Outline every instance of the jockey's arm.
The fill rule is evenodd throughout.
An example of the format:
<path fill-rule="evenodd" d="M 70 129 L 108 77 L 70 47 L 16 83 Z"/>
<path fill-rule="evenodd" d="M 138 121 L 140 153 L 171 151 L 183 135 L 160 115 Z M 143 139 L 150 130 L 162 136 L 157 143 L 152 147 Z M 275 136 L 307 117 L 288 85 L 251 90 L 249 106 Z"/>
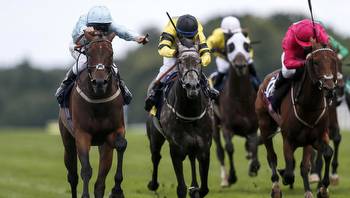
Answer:
<path fill-rule="evenodd" d="M 134 41 L 138 42 L 138 37 L 139 39 L 140 35 L 132 31 L 121 25 L 115 24 L 117 23 L 112 22 L 112 24 L 110 26 L 110 31 L 116 33 L 117 36 L 124 40 L 129 41 Z"/>
<path fill-rule="evenodd" d="M 202 30 L 201 29 L 198 33 L 199 43 L 199 51 L 201 58 L 202 65 L 205 66 L 209 65 L 211 61 L 211 56 L 209 48 L 206 41 L 206 38 Z"/>
<path fill-rule="evenodd" d="M 87 22 L 87 16 L 85 15 L 81 15 L 78 20 L 72 32 L 72 38 L 74 43 L 76 44 L 77 41 L 81 40 L 80 37 L 84 34 L 84 30 L 88 27 L 86 26 Z M 83 41 L 80 41 L 79 44 L 83 44 Z"/>
<path fill-rule="evenodd" d="M 295 69 L 303 67 L 306 61 L 300 58 L 296 57 L 294 53 L 292 51 L 286 50 L 284 52 L 284 56 L 283 63 L 287 69 Z"/>
<path fill-rule="evenodd" d="M 169 21 L 163 30 L 163 31 L 160 37 L 160 41 L 158 47 L 158 52 L 160 56 L 171 58 L 175 56 L 176 52 L 176 49 L 174 49 L 175 38 L 177 37 L 176 31 L 172 25 L 170 21 Z M 173 19 L 174 23 L 176 23 L 177 19 Z"/>

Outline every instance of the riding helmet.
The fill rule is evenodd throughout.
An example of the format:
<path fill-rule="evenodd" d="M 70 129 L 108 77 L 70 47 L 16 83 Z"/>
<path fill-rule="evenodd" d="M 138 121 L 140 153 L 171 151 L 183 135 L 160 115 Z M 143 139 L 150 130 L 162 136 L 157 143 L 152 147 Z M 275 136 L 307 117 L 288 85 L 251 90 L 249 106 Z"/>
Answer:
<path fill-rule="evenodd" d="M 198 24 L 197 20 L 194 16 L 187 14 L 179 17 L 176 25 L 176 29 L 178 34 L 187 38 L 192 38 L 197 34 L 198 30 Z"/>

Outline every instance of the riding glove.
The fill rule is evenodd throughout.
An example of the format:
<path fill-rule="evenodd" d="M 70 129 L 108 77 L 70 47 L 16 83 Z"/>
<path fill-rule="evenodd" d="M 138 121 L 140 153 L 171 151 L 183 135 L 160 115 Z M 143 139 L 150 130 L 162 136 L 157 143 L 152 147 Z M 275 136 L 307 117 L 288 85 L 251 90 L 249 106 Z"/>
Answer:
<path fill-rule="evenodd" d="M 204 53 L 201 57 L 201 60 L 202 66 L 206 66 L 209 65 L 210 61 L 211 63 L 211 57 L 210 53 L 206 52 L 208 53 Z"/>

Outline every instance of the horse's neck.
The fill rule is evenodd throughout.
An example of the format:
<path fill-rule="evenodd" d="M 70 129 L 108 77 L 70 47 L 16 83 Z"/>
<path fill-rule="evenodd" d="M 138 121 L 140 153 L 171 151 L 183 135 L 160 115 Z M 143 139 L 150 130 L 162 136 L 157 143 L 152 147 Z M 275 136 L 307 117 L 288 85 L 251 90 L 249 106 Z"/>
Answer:
<path fill-rule="evenodd" d="M 203 109 L 205 108 L 205 104 L 203 92 L 201 90 L 198 96 L 190 100 L 187 96 L 186 90 L 185 90 L 177 79 L 168 97 L 168 102 L 181 114 L 185 116 L 197 116 L 202 113 Z"/>
<path fill-rule="evenodd" d="M 228 78 L 227 83 L 225 86 L 225 90 L 231 98 L 246 98 L 252 94 L 251 87 L 252 89 L 252 86 L 250 82 L 250 78 L 249 74 L 238 76 L 234 68 L 230 67 L 229 74 Z"/>
<path fill-rule="evenodd" d="M 298 85 L 296 86 L 301 86 L 301 88 L 299 96 L 295 95 L 296 98 L 297 96 L 298 104 L 304 109 L 318 109 L 323 107 L 324 100 L 324 96 L 322 91 L 318 89 L 318 87 L 312 83 L 312 81 L 307 73 L 305 73 L 304 80 L 302 79 L 297 83 Z M 303 71 L 307 72 L 307 70 Z"/>

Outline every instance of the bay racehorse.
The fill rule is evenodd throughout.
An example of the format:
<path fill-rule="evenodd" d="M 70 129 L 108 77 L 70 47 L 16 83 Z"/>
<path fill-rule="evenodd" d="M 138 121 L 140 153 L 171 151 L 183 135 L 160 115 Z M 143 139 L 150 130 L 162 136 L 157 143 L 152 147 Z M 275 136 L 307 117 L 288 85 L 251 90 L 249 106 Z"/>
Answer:
<path fill-rule="evenodd" d="M 332 168 L 330 177 L 330 181 L 332 185 L 338 185 L 339 181 L 339 176 L 337 172 L 338 167 L 339 163 L 338 159 L 339 155 L 339 147 L 342 137 L 340 131 L 337 112 L 337 108 L 341 103 L 344 97 L 344 90 L 345 84 L 342 72 L 342 64 L 340 60 L 338 60 L 338 65 L 337 84 L 335 97 L 332 103 L 329 108 L 329 138 L 333 141 L 334 151 L 334 155 L 331 162 Z M 322 164 L 322 156 L 319 152 L 315 160 L 316 151 L 314 152 L 312 157 L 313 161 L 311 170 L 311 174 L 309 178 L 310 183 L 319 182 L 321 174 L 323 162 Z"/>
<path fill-rule="evenodd" d="M 227 58 L 230 63 L 229 73 L 222 91 L 220 92 L 219 101 L 215 108 L 213 119 L 213 137 L 215 141 L 217 149 L 217 156 L 221 165 L 221 186 L 227 186 L 236 182 L 237 178 L 233 159 L 234 147 L 232 141 L 233 135 L 238 135 L 247 139 L 246 145 L 246 149 L 251 160 L 249 168 L 249 176 L 256 176 L 260 166 L 257 153 L 258 145 L 257 131 L 258 127 L 258 123 L 254 105 L 256 97 L 256 93 L 250 81 L 250 76 L 248 66 L 248 60 L 250 59 L 249 50 L 250 46 L 249 41 L 243 34 L 235 34 L 227 40 Z M 225 146 L 229 159 L 229 164 L 230 168 L 228 178 L 224 163 L 224 158 L 225 154 L 221 143 L 220 132 L 220 125 L 221 127 L 225 142 Z"/>
<path fill-rule="evenodd" d="M 122 170 L 123 155 L 127 145 L 125 137 L 125 131 L 123 113 L 123 98 L 120 92 L 118 81 L 113 76 L 113 55 L 112 40 L 116 34 L 112 33 L 107 36 L 100 32 L 88 33 L 86 32 L 84 36 L 89 43 L 84 47 L 87 58 L 87 69 L 80 73 L 69 97 L 69 108 L 61 108 L 59 114 L 59 126 L 65 151 L 64 154 L 64 160 L 68 173 L 68 180 L 70 184 L 72 197 L 77 197 L 78 172 L 77 171 L 77 155 L 81 164 L 81 177 L 83 181 L 83 190 L 82 197 L 89 198 L 89 181 L 92 175 L 92 168 L 90 164 L 89 153 L 91 146 L 98 146 L 100 156 L 98 176 L 94 188 L 94 196 L 101 198 L 104 196 L 105 186 L 105 179 L 111 167 L 113 159 L 113 153 L 114 147 L 117 151 L 117 170 L 114 178 L 115 184 L 109 197 L 124 197 L 121 185 L 123 179 Z"/>
<path fill-rule="evenodd" d="M 271 197 L 281 197 L 282 193 L 279 184 L 279 177 L 277 171 L 277 157 L 273 145 L 272 138 L 279 125 L 283 139 L 283 152 L 285 160 L 285 170 L 280 172 L 283 179 L 283 184 L 290 185 L 294 183 L 294 151 L 299 147 L 303 147 L 303 158 L 300 167 L 302 177 L 304 183 L 305 197 L 309 198 L 313 197 L 308 180 L 308 175 L 310 167 L 310 160 L 313 147 L 321 152 L 325 161 L 325 165 L 324 176 L 318 185 L 317 197 L 328 197 L 329 175 L 330 161 L 333 154 L 332 148 L 328 145 L 329 139 L 328 133 L 329 119 L 328 108 L 334 93 L 337 81 L 337 57 L 335 51 L 312 40 L 312 51 L 307 57 L 306 62 L 302 76 L 293 82 L 291 90 L 282 101 L 280 115 L 270 114 L 268 108 L 268 103 L 264 92 L 269 84 L 269 80 L 278 73 L 276 72 L 268 75 L 259 90 L 256 102 L 256 112 L 258 117 L 262 138 L 267 151 L 267 157 L 268 163 L 272 171 L 272 175 L 271 179 L 273 183 Z"/>
<path fill-rule="evenodd" d="M 171 157 L 178 184 L 177 189 L 177 196 L 180 198 L 185 198 L 187 191 L 183 173 L 183 162 L 186 156 L 190 157 L 192 180 L 189 190 L 190 197 L 204 197 L 209 192 L 208 183 L 208 177 L 210 154 L 210 150 L 212 135 L 212 128 L 210 118 L 210 112 L 209 101 L 201 88 L 201 84 L 202 79 L 200 57 L 197 45 L 189 44 L 188 39 L 181 42 L 177 42 L 178 46 L 177 77 L 170 88 L 166 88 L 168 93 L 164 94 L 164 98 L 160 114 L 160 120 L 150 114 L 147 121 L 147 134 L 149 139 L 153 165 L 153 171 L 152 178 L 148 185 L 149 190 L 156 191 L 159 186 L 158 179 L 158 166 L 161 158 L 160 151 L 166 139 L 169 143 Z M 196 160 L 198 161 L 201 184 L 199 189 L 196 175 Z M 186 46 L 181 43 L 187 43 Z"/>

